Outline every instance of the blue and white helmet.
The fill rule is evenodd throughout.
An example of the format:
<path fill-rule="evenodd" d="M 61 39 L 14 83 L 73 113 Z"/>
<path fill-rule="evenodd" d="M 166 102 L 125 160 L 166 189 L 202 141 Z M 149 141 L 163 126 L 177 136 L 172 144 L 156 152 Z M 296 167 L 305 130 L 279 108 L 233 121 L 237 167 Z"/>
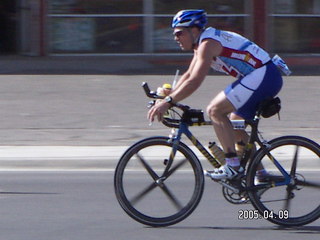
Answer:
<path fill-rule="evenodd" d="M 187 10 L 182 10 L 177 13 L 174 17 L 172 23 L 172 28 L 179 27 L 191 27 L 195 26 L 201 28 L 201 29 L 204 28 L 207 22 L 207 15 L 205 11 L 200 9 L 198 10 L 194 9 L 191 9 Z"/>

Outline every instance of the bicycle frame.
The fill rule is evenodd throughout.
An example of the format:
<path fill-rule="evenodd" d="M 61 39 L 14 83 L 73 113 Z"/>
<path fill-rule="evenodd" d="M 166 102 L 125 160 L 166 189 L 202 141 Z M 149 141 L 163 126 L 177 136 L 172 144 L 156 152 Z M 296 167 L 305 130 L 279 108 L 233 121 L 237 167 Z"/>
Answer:
<path fill-rule="evenodd" d="M 189 127 L 187 123 L 183 122 L 181 122 L 176 135 L 171 137 L 173 145 L 172 151 L 170 157 L 170 161 L 172 161 L 174 157 L 179 143 L 181 139 L 181 136 L 184 134 L 192 143 L 215 168 L 217 168 L 221 166 L 221 164 L 215 157 L 210 154 L 207 150 L 200 142 L 192 133 L 189 129 Z"/>
<path fill-rule="evenodd" d="M 271 187 L 279 186 L 288 184 L 290 182 L 291 178 L 291 177 L 281 165 L 272 155 L 269 151 L 270 146 L 269 145 L 267 141 L 261 141 L 258 135 L 258 126 L 260 119 L 257 115 L 254 119 L 255 120 L 248 121 L 250 120 L 246 120 L 246 123 L 250 126 L 252 131 L 251 132 L 248 143 L 247 142 L 246 148 L 243 155 L 241 160 L 241 164 L 244 167 L 252 152 L 253 147 L 256 142 L 260 147 L 259 151 L 264 151 L 269 158 L 278 169 L 283 175 L 284 177 L 284 181 L 282 182 L 272 182 Z M 260 187 L 264 187 L 263 183 Z"/>
<path fill-rule="evenodd" d="M 282 182 L 277 182 L 272 183 L 272 187 L 289 184 L 291 177 L 279 163 L 271 154 L 268 149 L 268 143 L 265 141 L 261 141 L 258 135 L 258 125 L 260 120 L 257 116 L 254 120 L 246 121 L 244 122 L 251 127 L 251 132 L 248 143 L 246 144 L 244 152 L 241 159 L 241 164 L 244 168 L 246 164 L 252 153 L 255 143 L 257 143 L 260 148 L 260 151 L 265 151 L 270 159 L 283 175 L 285 180 Z M 213 166 L 214 168 L 218 168 L 223 164 L 219 160 L 214 157 L 201 143 L 193 134 L 189 129 L 190 124 L 182 120 L 178 128 L 172 136 L 170 136 L 170 140 L 173 144 L 168 163 L 163 175 L 166 176 L 166 175 L 171 167 L 180 141 L 182 136 L 185 135 L 191 142 Z M 211 125 L 211 121 L 206 121 L 199 125 Z M 261 189 L 263 186 L 261 184 Z"/>

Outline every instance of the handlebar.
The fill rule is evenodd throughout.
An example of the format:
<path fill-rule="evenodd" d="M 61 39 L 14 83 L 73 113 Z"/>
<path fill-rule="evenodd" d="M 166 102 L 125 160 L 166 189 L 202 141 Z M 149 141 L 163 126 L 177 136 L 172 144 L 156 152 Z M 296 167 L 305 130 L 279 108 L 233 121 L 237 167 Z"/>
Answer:
<path fill-rule="evenodd" d="M 176 119 L 172 116 L 168 115 L 169 116 L 164 116 L 164 118 L 162 122 L 165 126 L 173 128 L 178 128 L 181 122 L 185 122 L 186 123 L 190 126 L 211 125 L 211 121 L 205 121 L 203 111 L 198 109 L 192 109 L 188 106 L 183 104 L 177 103 L 172 103 L 171 112 L 175 114 L 171 114 L 173 115 L 177 114 L 180 118 Z M 162 96 L 157 95 L 156 91 L 151 91 L 147 83 L 143 81 L 142 86 L 147 97 L 154 99 L 164 99 L 164 97 Z M 180 114 L 179 115 L 178 111 L 174 110 L 173 109 L 173 108 L 178 108 L 184 113 Z M 150 104 L 151 106 L 153 105 L 155 101 Z"/>
<path fill-rule="evenodd" d="M 154 91 L 151 91 L 148 85 L 148 83 L 144 82 L 143 81 L 142 86 L 143 88 L 147 97 L 155 99 L 164 99 L 165 97 L 166 96 L 162 96 L 156 95 L 158 94 Z M 188 110 L 189 108 L 190 110 L 190 107 L 186 105 L 178 103 L 171 103 L 172 105 L 173 106 L 178 108 L 184 111 Z"/>
<path fill-rule="evenodd" d="M 148 85 L 148 83 L 144 82 L 143 81 L 142 86 L 147 96 L 147 97 L 155 99 L 162 99 L 165 97 L 161 96 L 157 95 L 158 94 L 154 91 L 151 91 Z"/>

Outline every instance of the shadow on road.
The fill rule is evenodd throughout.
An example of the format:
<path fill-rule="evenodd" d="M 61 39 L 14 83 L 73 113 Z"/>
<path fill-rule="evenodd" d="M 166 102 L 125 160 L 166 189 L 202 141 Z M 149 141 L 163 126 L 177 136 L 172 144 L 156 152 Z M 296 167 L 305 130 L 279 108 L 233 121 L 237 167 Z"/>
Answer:
<path fill-rule="evenodd" d="M 244 231 L 257 231 L 255 230 L 262 231 L 260 230 L 269 231 L 284 231 L 292 233 L 303 234 L 320 234 L 320 226 L 310 226 L 290 227 L 275 226 L 257 227 L 226 227 L 228 226 L 224 227 L 215 226 L 217 227 L 203 226 L 170 226 L 172 227 L 167 227 L 164 229 L 173 230 L 199 230 L 203 229 L 212 230 L 224 230 L 229 231 L 234 230 L 239 231 L 243 230 Z M 151 227 L 145 227 L 148 228 L 153 228 Z"/>

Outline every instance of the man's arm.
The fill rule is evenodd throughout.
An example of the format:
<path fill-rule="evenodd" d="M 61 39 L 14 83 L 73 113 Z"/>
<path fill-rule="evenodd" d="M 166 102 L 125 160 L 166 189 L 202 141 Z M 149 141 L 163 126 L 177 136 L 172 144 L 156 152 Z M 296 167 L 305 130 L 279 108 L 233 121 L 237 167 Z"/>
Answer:
<path fill-rule="evenodd" d="M 194 68 L 196 61 L 196 54 L 194 54 L 194 55 L 191 62 L 190 62 L 189 66 L 187 70 L 179 79 L 179 80 L 174 88 L 174 89 L 178 89 L 185 80 L 189 78 L 192 72 L 193 67 Z"/>
<path fill-rule="evenodd" d="M 211 65 L 213 57 L 217 56 L 222 52 L 222 47 L 220 43 L 214 40 L 210 39 L 205 39 L 199 46 L 195 53 L 194 57 L 188 70 L 188 75 L 183 75 L 184 78 L 179 81 L 179 85 L 174 89 L 170 95 L 174 102 L 178 102 L 184 99 L 192 94 L 201 84 L 207 75 Z"/>
<path fill-rule="evenodd" d="M 195 50 L 195 55 L 186 74 L 183 75 L 179 82 L 179 85 L 168 95 L 172 97 L 173 102 L 178 102 L 182 100 L 192 94 L 201 84 L 208 72 L 213 58 L 214 56 L 218 56 L 222 51 L 222 47 L 220 43 L 211 39 L 207 39 L 202 42 L 197 50 Z M 147 116 L 150 121 L 154 121 L 155 116 L 160 122 L 163 118 L 163 116 L 170 106 L 170 104 L 162 100 L 157 104 L 152 107 L 149 111 Z"/>

